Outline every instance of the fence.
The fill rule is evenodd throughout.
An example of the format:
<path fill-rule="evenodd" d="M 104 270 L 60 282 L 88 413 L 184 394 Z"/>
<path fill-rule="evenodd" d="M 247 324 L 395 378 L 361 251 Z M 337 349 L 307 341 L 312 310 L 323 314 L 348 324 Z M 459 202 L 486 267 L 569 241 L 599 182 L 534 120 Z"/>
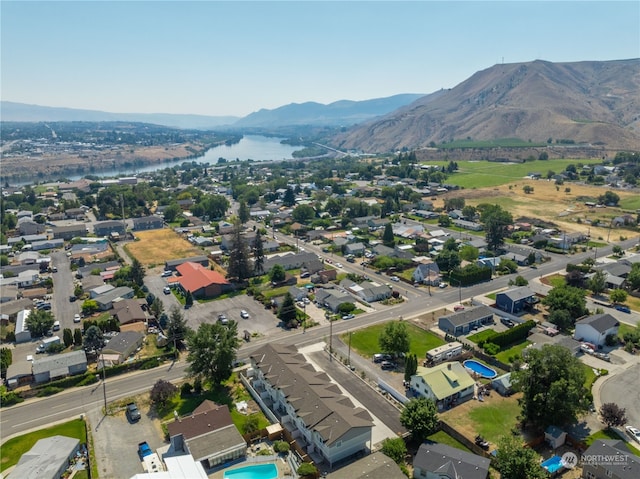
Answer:
<path fill-rule="evenodd" d="M 487 451 L 483 449 L 479 446 L 475 444 L 475 442 L 469 439 L 463 434 L 458 431 L 453 427 L 447 423 L 441 420 L 439 423 L 439 428 L 469 449 L 474 453 L 481 456 L 486 458 L 493 459 L 494 457 Z"/>
<path fill-rule="evenodd" d="M 402 404 L 406 404 L 409 400 L 408 398 L 396 390 L 390 385 L 388 384 L 380 378 L 378 378 L 377 383 L 378 387 L 384 391 L 388 393 L 395 399 Z"/>
<path fill-rule="evenodd" d="M 241 381 L 247 390 L 259 406 L 271 424 L 275 424 L 280 423 L 278 419 L 275 415 L 266 405 L 258 393 L 257 393 L 248 380 L 243 374 L 239 374 Z"/>

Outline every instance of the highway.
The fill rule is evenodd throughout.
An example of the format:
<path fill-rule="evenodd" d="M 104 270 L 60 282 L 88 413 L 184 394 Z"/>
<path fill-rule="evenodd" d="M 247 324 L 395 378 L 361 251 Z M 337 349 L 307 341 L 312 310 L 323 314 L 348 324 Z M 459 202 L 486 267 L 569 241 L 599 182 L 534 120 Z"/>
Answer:
<path fill-rule="evenodd" d="M 509 275 L 466 288 L 454 288 L 438 289 L 430 295 L 425 287 L 417 288 L 405 283 L 392 283 L 393 287 L 401 292 L 407 299 L 399 305 L 360 315 L 350 321 L 338 321 L 328 325 L 322 325 L 302 331 L 281 331 L 269 337 L 254 342 L 242 344 L 236 356 L 241 360 L 248 358 L 257 348 L 268 342 L 278 342 L 303 346 L 326 340 L 332 330 L 333 336 L 394 318 L 407 319 L 458 302 L 460 294 L 463 300 L 507 287 L 514 275 Z M 102 382 L 90 386 L 69 389 L 50 397 L 31 399 L 16 405 L 2 409 L 0 428 L 3 442 L 12 436 L 84 414 L 93 408 L 102 408 L 104 403 Z M 149 391 L 154 383 L 160 378 L 171 381 L 185 377 L 186 362 L 180 361 L 149 370 L 136 372 L 107 379 L 106 392 L 108 402 Z M 517 273 L 530 281 L 538 277 L 564 270 L 568 262 L 579 263 L 588 257 L 595 256 L 591 251 L 564 257 L 555 255 L 553 261 L 540 265 L 537 269 L 523 268 Z M 345 262 L 343 266 L 345 271 L 363 274 L 363 268 L 359 265 Z M 315 246 L 303 243 L 304 249 L 325 257 L 330 257 Z M 639 240 L 635 238 L 617 244 L 627 250 Z M 385 276 L 378 275 L 367 269 L 364 274 L 374 280 L 381 281 Z M 597 249 L 598 256 L 610 255 L 612 246 Z M 278 233 L 279 239 L 296 245 L 296 238 L 288 238 Z"/>

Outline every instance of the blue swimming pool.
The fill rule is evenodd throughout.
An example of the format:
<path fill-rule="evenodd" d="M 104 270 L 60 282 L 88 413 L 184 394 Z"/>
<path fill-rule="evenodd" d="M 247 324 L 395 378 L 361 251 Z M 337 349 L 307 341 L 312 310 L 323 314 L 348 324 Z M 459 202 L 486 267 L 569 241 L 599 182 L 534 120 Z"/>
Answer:
<path fill-rule="evenodd" d="M 462 364 L 467 368 L 474 372 L 480 376 L 484 378 L 491 379 L 495 378 L 497 376 L 497 372 L 493 369 L 477 361 L 473 360 L 467 360 Z"/>
<path fill-rule="evenodd" d="M 224 479 L 277 479 L 278 475 L 277 468 L 274 463 L 269 463 L 267 464 L 259 464 L 247 466 L 236 469 L 225 471 L 223 475 Z"/>
<path fill-rule="evenodd" d="M 554 473 L 563 467 L 562 460 L 561 456 L 556 455 L 540 464 L 545 469 L 550 473 Z"/>

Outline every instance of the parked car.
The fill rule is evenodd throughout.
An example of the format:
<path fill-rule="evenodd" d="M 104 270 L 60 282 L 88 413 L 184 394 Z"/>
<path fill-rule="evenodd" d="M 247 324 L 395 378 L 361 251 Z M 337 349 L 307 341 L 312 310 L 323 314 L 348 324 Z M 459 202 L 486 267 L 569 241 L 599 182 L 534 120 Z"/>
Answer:
<path fill-rule="evenodd" d="M 514 322 L 510 319 L 505 317 L 500 317 L 500 321 L 501 323 L 509 328 L 511 328 L 514 326 Z"/>
<path fill-rule="evenodd" d="M 440 282 L 438 286 L 439 288 L 443 289 L 447 287 L 447 284 L 443 282 Z"/>
<path fill-rule="evenodd" d="M 166 286 L 163 289 L 163 293 L 166 295 L 171 294 L 171 290 L 170 287 Z"/>
<path fill-rule="evenodd" d="M 74 295 L 72 295 L 69 297 L 69 301 L 71 302 L 75 302 L 77 299 L 78 298 Z"/>
<path fill-rule="evenodd" d="M 347 320 L 355 318 L 355 315 L 353 314 L 346 314 L 348 315 L 343 315 L 342 318 L 343 320 Z"/>
<path fill-rule="evenodd" d="M 381 364 L 381 369 L 386 370 L 392 370 L 396 368 L 395 363 L 394 363 L 390 361 L 382 361 Z"/>
<path fill-rule="evenodd" d="M 141 419 L 141 415 L 135 403 L 129 403 L 126 407 L 126 415 L 130 422 L 136 422 Z"/>
<path fill-rule="evenodd" d="M 81 321 L 81 317 L 79 313 L 76 313 L 74 316 L 73 322 L 76 323 L 80 323 Z"/>
<path fill-rule="evenodd" d="M 614 308 L 619 311 L 629 314 L 631 313 L 631 311 L 629 307 L 624 305 L 615 305 Z"/>
<path fill-rule="evenodd" d="M 225 314 L 221 313 L 218 316 L 218 320 L 221 324 L 226 325 L 228 324 L 228 319 Z"/>
<path fill-rule="evenodd" d="M 335 262 L 336 267 L 341 268 L 343 268 L 343 265 L 341 263 L 337 262 L 336 264 Z"/>
<path fill-rule="evenodd" d="M 241 318 L 246 319 L 250 318 L 249 317 L 249 313 L 245 310 L 241 310 L 240 314 Z"/>
<path fill-rule="evenodd" d="M 390 354 L 381 353 L 377 353 L 373 355 L 373 360 L 375 363 L 379 363 L 383 361 L 390 361 L 392 358 Z"/>
<path fill-rule="evenodd" d="M 398 282 L 400 281 L 399 277 L 395 276 L 392 276 L 390 277 L 391 281 Z"/>
<path fill-rule="evenodd" d="M 640 443 L 640 429 L 630 426 L 626 426 L 625 428 L 628 435 L 634 440 L 639 443 Z"/>
<path fill-rule="evenodd" d="M 146 441 L 145 441 L 138 444 L 138 455 L 141 461 L 145 457 L 149 455 L 154 454 L 153 453 L 150 447 Z"/>
<path fill-rule="evenodd" d="M 161 277 L 169 277 L 173 275 L 173 272 L 169 270 L 165 270 L 161 275 Z"/>

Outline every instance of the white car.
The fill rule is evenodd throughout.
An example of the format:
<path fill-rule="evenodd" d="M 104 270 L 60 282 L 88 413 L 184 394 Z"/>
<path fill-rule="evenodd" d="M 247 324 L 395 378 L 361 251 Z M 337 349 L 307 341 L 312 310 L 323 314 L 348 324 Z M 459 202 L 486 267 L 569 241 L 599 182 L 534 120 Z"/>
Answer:
<path fill-rule="evenodd" d="M 395 276 L 391 276 L 390 279 L 395 282 L 399 282 L 400 281 L 399 277 Z"/>
<path fill-rule="evenodd" d="M 640 443 L 640 429 L 630 426 L 626 426 L 626 430 L 627 434 L 637 442 Z"/>
<path fill-rule="evenodd" d="M 339 263 L 335 263 L 335 266 L 339 268 L 343 268 L 343 265 L 342 264 L 338 262 Z"/>
<path fill-rule="evenodd" d="M 73 322 L 76 323 L 80 323 L 81 321 L 81 317 L 79 313 L 76 313 L 74 316 Z"/>
<path fill-rule="evenodd" d="M 250 318 L 249 317 L 249 313 L 245 310 L 241 310 L 240 314 L 241 318 L 246 319 Z"/>

